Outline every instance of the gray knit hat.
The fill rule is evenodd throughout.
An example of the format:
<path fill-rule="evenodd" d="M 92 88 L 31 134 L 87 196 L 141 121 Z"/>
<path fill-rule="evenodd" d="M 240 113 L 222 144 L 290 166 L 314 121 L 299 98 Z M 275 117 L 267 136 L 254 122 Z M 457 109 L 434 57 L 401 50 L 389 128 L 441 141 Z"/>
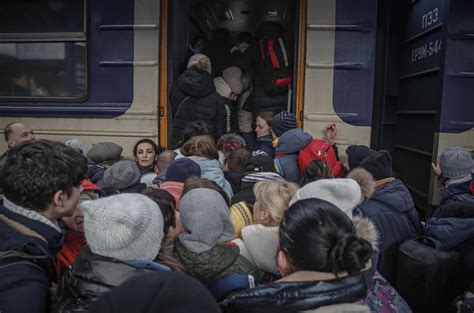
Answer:
<path fill-rule="evenodd" d="M 87 153 L 87 157 L 91 160 L 97 163 L 101 163 L 107 161 L 119 160 L 121 156 L 123 149 L 122 147 L 114 143 L 110 142 L 99 142 L 91 147 Z"/>
<path fill-rule="evenodd" d="M 117 190 L 122 190 L 132 186 L 138 183 L 141 177 L 141 173 L 136 163 L 128 160 L 124 160 L 116 163 L 106 170 L 103 178 L 106 186 L 113 188 Z"/>
<path fill-rule="evenodd" d="M 277 137 L 279 137 L 285 132 L 291 129 L 297 128 L 296 118 L 294 114 L 290 112 L 284 111 L 282 111 L 273 117 L 271 124 L 272 126 L 272 130 Z"/>
<path fill-rule="evenodd" d="M 473 160 L 471 154 L 467 150 L 462 147 L 447 147 L 443 152 L 440 157 L 439 164 L 442 173 L 444 177 L 449 178 L 455 178 L 465 176 L 470 174 L 474 167 Z"/>
<path fill-rule="evenodd" d="M 83 209 L 84 215 L 84 231 L 87 242 L 92 252 L 105 257 L 115 258 L 122 261 L 141 260 L 154 260 L 159 252 L 163 238 L 163 218 L 160 210 L 158 206 L 154 201 L 143 195 L 139 194 L 120 194 L 96 200 L 82 202 L 79 206 Z"/>
<path fill-rule="evenodd" d="M 72 138 L 74 139 L 67 140 L 65 143 L 66 145 L 75 149 L 79 151 L 86 157 L 89 150 L 89 147 L 80 140 L 76 138 Z"/>
<path fill-rule="evenodd" d="M 242 79 L 242 72 L 240 68 L 235 66 L 231 66 L 233 67 L 226 68 L 222 73 L 222 77 L 223 79 L 235 94 L 239 94 L 241 93 L 243 88 Z"/>
<path fill-rule="evenodd" d="M 197 188 L 186 193 L 180 200 L 180 216 L 185 232 L 179 236 L 179 240 L 185 248 L 195 253 L 199 253 L 210 250 L 219 242 L 225 242 L 233 239 L 234 235 L 234 229 L 230 217 L 229 209 L 223 197 L 215 190 L 203 188 Z"/>

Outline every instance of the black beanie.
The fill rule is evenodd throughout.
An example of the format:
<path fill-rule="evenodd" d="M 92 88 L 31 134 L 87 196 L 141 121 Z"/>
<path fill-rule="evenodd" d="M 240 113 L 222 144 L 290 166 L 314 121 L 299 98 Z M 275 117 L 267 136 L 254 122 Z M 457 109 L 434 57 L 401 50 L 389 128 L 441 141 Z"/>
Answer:
<path fill-rule="evenodd" d="M 166 171 L 166 181 L 185 182 L 188 178 L 195 177 L 201 177 L 201 169 L 199 165 L 194 161 L 188 158 L 182 157 L 184 158 L 179 158 L 172 161 Z"/>
<path fill-rule="evenodd" d="M 115 288 L 98 299 L 92 307 L 90 313 L 126 313 L 130 312 L 143 313 L 161 312 L 178 313 L 184 312 L 203 313 L 208 313 L 221 312 L 215 300 L 206 288 L 194 278 L 180 273 L 160 271 L 156 273 L 146 273 L 130 279 L 121 285 Z"/>
<path fill-rule="evenodd" d="M 279 137 L 288 130 L 297 128 L 297 125 L 295 116 L 292 112 L 282 111 L 273 117 L 271 124 L 271 128 L 274 133 L 277 137 Z"/>
<path fill-rule="evenodd" d="M 246 167 L 246 171 L 251 172 L 276 172 L 276 171 L 273 158 L 266 156 L 261 155 L 257 155 L 252 157 L 247 160 L 245 165 Z"/>
<path fill-rule="evenodd" d="M 369 147 L 362 145 L 350 145 L 346 151 L 348 158 L 349 169 L 353 169 L 357 167 L 358 167 L 362 160 L 371 155 L 375 153 L 376 153 L 376 151 L 369 148 Z"/>
<path fill-rule="evenodd" d="M 392 177 L 392 159 L 388 151 L 384 150 L 381 150 L 374 153 L 362 160 L 359 166 L 365 169 L 372 174 L 375 180 L 379 180 L 387 178 Z"/>

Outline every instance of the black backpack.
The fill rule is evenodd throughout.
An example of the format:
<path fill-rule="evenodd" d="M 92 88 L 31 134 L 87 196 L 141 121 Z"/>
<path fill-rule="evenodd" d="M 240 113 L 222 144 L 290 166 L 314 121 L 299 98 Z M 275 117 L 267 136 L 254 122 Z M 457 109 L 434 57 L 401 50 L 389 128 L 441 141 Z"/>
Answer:
<path fill-rule="evenodd" d="M 264 22 L 256 32 L 256 37 L 258 41 L 259 57 L 260 68 L 263 75 L 263 87 L 266 92 L 272 95 L 277 95 L 287 93 L 293 79 L 293 58 L 288 48 L 289 45 L 287 41 L 284 37 L 284 30 L 281 24 L 270 22 Z"/>
<path fill-rule="evenodd" d="M 462 258 L 459 252 L 455 250 L 446 250 L 439 241 L 433 238 L 425 236 L 419 236 L 419 237 L 405 241 L 399 248 L 397 274 L 397 289 L 413 310 L 415 312 L 449 312 L 451 303 L 456 296 L 462 280 Z"/>

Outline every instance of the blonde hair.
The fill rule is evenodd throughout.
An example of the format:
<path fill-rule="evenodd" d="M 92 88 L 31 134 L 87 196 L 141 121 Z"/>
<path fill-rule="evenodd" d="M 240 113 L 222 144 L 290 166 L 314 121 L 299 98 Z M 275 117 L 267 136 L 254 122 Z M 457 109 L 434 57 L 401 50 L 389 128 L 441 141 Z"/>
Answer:
<path fill-rule="evenodd" d="M 284 212 L 288 209 L 290 201 L 298 189 L 298 185 L 294 183 L 283 181 L 264 180 L 256 183 L 253 190 L 257 201 L 259 201 L 262 209 L 268 211 L 273 221 L 279 224 L 283 218 Z"/>
<path fill-rule="evenodd" d="M 204 157 L 211 160 L 214 159 L 219 160 L 219 155 L 213 138 L 207 135 L 202 136 L 197 136 L 191 137 L 188 141 L 184 143 L 181 149 L 181 153 L 185 156 L 195 156 Z"/>

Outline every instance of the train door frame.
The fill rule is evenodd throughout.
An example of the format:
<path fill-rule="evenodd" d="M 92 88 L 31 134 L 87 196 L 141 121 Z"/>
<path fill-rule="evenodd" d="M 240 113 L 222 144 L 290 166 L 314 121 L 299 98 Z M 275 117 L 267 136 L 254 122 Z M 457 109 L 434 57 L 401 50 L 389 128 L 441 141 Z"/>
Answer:
<path fill-rule="evenodd" d="M 168 106 L 169 97 L 168 82 L 168 48 L 169 4 L 169 0 L 160 0 L 160 28 L 159 51 L 159 80 L 158 115 L 158 121 L 159 142 L 162 147 L 168 147 L 169 130 L 168 113 L 169 113 Z M 298 31 L 298 43 L 294 46 L 297 50 L 297 59 L 294 76 L 295 80 L 295 89 L 293 98 L 294 102 L 294 111 L 299 126 L 303 128 L 304 100 L 305 72 L 306 66 L 306 49 L 307 27 L 306 23 L 307 19 L 307 0 L 299 0 L 297 11 L 298 23 L 296 28 Z"/>

